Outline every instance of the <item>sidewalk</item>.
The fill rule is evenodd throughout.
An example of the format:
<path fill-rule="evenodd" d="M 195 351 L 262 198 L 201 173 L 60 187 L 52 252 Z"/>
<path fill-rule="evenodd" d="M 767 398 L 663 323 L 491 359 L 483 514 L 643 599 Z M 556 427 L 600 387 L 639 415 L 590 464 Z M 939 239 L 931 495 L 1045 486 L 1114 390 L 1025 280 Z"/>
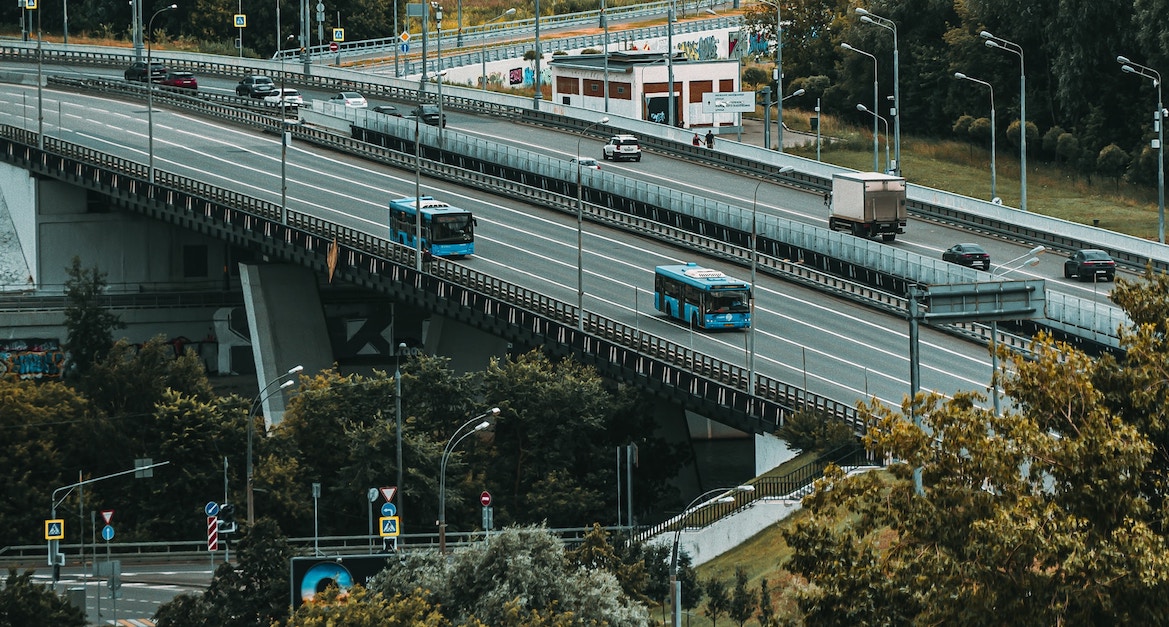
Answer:
<path fill-rule="evenodd" d="M 763 119 L 744 118 L 742 122 L 742 143 L 758 146 L 763 146 L 764 132 L 764 123 Z M 785 148 L 801 146 L 807 144 L 815 145 L 816 139 L 816 134 L 784 128 L 784 144 Z M 771 118 L 769 131 L 772 148 L 776 147 L 776 140 L 777 126 L 775 120 Z M 738 134 L 731 131 L 726 131 L 717 138 L 738 141 Z M 821 141 L 825 141 L 828 139 L 822 136 Z"/>

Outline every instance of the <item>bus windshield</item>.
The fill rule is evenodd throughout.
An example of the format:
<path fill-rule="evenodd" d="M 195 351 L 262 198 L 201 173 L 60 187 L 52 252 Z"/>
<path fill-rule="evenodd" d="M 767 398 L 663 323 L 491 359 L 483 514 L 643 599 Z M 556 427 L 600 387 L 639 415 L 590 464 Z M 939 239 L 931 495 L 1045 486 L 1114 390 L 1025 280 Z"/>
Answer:
<path fill-rule="evenodd" d="M 456 243 L 473 241 L 473 217 L 468 213 L 450 215 L 437 215 L 433 218 L 431 230 L 431 242 L 436 243 Z"/>
<path fill-rule="evenodd" d="M 750 309 L 749 302 L 749 290 L 735 290 L 731 291 L 712 292 L 707 300 L 708 308 L 707 313 L 749 313 Z"/>

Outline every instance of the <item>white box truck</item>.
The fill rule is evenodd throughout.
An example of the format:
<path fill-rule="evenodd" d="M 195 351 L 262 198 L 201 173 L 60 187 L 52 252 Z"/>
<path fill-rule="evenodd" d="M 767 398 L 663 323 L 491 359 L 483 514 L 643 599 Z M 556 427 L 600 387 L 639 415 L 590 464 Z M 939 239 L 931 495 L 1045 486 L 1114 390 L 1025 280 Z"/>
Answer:
<path fill-rule="evenodd" d="M 898 233 L 904 233 L 907 222 L 906 191 L 906 182 L 904 178 L 875 172 L 833 174 L 829 225 L 832 230 L 849 231 L 857 237 L 876 238 L 879 234 L 885 242 L 893 241 Z"/>

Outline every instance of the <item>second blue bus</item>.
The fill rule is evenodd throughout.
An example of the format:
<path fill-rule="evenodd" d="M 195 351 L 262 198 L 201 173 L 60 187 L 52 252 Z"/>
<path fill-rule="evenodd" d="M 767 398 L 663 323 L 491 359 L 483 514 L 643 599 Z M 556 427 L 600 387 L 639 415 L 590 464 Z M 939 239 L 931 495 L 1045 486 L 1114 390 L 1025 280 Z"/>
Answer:
<path fill-rule="evenodd" d="M 673 318 L 686 322 L 694 327 L 705 329 L 749 328 L 751 324 L 751 285 L 747 282 L 729 277 L 720 271 L 702 267 L 692 262 L 679 265 L 664 265 L 655 267 L 654 301 L 656 309 Z"/>
<path fill-rule="evenodd" d="M 421 248 L 435 256 L 446 257 L 463 257 L 474 254 L 474 227 L 476 223 L 470 211 L 457 208 L 428 196 L 422 196 L 419 203 L 415 197 L 400 198 L 389 202 L 390 220 L 390 237 L 394 241 L 407 246 L 416 247 L 417 217 L 418 205 L 421 204 Z"/>

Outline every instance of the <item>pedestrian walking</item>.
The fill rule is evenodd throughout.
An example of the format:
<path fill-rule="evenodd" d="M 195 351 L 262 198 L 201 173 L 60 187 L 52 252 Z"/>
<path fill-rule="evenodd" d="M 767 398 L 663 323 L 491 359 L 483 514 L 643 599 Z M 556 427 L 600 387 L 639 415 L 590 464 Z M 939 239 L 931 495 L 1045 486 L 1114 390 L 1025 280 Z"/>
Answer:
<path fill-rule="evenodd" d="M 709 150 L 714 148 L 715 137 L 711 129 L 707 131 L 706 138 L 706 145 Z"/>
<path fill-rule="evenodd" d="M 692 145 L 697 147 L 702 145 L 702 142 L 700 136 L 696 133 L 695 133 L 692 139 Z"/>

